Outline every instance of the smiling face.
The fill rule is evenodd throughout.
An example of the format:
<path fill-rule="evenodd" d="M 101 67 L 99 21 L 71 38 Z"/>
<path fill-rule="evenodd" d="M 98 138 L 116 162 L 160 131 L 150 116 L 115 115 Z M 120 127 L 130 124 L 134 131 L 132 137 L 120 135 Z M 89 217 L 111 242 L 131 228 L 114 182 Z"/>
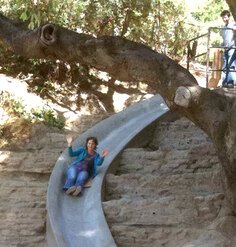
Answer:
<path fill-rule="evenodd" d="M 90 154 L 92 152 L 93 153 L 96 148 L 97 145 L 96 144 L 94 140 L 93 139 L 89 139 L 87 142 L 87 149 Z"/>

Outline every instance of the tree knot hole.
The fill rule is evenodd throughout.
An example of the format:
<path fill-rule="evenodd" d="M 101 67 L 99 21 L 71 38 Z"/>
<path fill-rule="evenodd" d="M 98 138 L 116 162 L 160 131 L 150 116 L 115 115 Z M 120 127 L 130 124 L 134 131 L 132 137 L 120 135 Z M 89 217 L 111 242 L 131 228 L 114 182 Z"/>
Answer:
<path fill-rule="evenodd" d="M 50 24 L 47 24 L 43 26 L 42 29 L 40 38 L 44 44 L 49 45 L 53 44 L 56 40 L 56 27 L 54 25 Z"/>

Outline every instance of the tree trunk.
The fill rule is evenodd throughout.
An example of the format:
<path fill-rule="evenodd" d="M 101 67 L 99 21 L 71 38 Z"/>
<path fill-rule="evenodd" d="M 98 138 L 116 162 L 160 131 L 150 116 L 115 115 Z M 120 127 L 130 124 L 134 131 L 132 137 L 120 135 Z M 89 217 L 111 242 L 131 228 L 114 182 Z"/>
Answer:
<path fill-rule="evenodd" d="M 166 56 L 158 53 L 143 45 L 118 37 L 105 36 L 97 38 L 87 35 L 74 32 L 52 24 L 47 24 L 35 29 L 31 31 L 16 25 L 5 17 L 0 14 L 0 39 L 6 42 L 12 49 L 17 54 L 30 58 L 35 58 L 58 59 L 68 62 L 76 62 L 94 67 L 100 70 L 108 72 L 111 76 L 122 81 L 140 81 L 145 82 L 151 86 L 155 92 L 161 94 L 170 109 L 176 110 L 182 115 L 187 117 L 208 134 L 217 149 L 219 158 L 225 170 L 228 180 L 230 186 L 233 186 L 236 178 L 236 153 L 235 149 L 236 139 L 236 114 L 235 97 L 220 90 L 211 90 L 198 86 L 197 82 L 193 76 L 184 68 Z"/>
<path fill-rule="evenodd" d="M 226 0 L 227 3 L 234 18 L 236 21 L 236 1 L 234 0 Z"/>

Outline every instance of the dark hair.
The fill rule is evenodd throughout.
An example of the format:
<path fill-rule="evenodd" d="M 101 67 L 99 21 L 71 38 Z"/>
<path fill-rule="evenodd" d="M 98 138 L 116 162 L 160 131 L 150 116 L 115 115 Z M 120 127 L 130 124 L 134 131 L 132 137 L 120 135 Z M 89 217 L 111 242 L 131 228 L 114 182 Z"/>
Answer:
<path fill-rule="evenodd" d="M 226 15 L 229 17 L 230 17 L 230 12 L 228 10 L 224 10 L 222 11 L 220 16 L 222 17 Z"/>
<path fill-rule="evenodd" d="M 98 139 L 96 137 L 92 136 L 88 137 L 87 136 L 86 143 L 86 148 L 87 150 L 87 145 L 90 140 L 93 140 L 95 144 L 95 150 L 97 147 L 98 143 Z"/>

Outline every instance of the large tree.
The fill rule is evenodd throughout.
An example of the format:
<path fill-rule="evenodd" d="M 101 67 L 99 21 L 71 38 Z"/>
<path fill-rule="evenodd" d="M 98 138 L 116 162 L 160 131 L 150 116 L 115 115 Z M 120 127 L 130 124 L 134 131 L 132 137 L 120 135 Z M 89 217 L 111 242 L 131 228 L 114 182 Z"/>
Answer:
<path fill-rule="evenodd" d="M 181 60 L 188 40 L 196 35 L 198 28 L 184 21 L 189 16 L 188 7 L 183 4 L 184 1 L 154 0 L 136 1 L 93 0 L 81 1 L 41 0 L 43 1 L 21 0 L 0 0 L 0 12 L 3 11 L 4 15 L 16 20 L 21 19 L 31 29 L 38 26 L 43 23 L 51 22 L 71 30 L 78 30 L 84 33 L 91 34 L 96 37 L 104 35 L 118 35 L 140 43 L 146 44 L 159 52 L 164 53 L 176 60 Z M 129 95 L 129 99 L 126 100 L 125 105 L 129 104 L 130 100 L 141 99 L 145 93 L 153 93 L 151 88 L 144 83 L 136 82 L 122 83 L 111 76 L 108 82 L 100 72 L 86 65 L 72 62 L 70 63 L 41 59 L 37 61 L 33 59 L 26 59 L 21 56 L 14 55 L 0 44 L 0 70 L 4 73 L 12 75 L 18 75 L 23 79 L 27 78 L 27 82 L 30 89 L 41 96 L 59 104 L 65 108 L 69 108 L 79 110 L 84 107 L 95 113 L 105 111 L 113 112 L 117 110 L 114 104 L 113 99 L 119 94 L 124 94 Z M 215 5 L 221 9 L 220 4 Z M 207 16 L 213 16 L 210 14 L 206 13 Z M 69 100 L 73 97 L 73 101 Z"/>
<path fill-rule="evenodd" d="M 99 70 L 108 72 L 111 76 L 122 81 L 131 82 L 146 82 L 157 93 L 161 94 L 166 102 L 170 109 L 178 111 L 181 115 L 185 116 L 191 120 L 198 126 L 207 133 L 212 140 L 217 150 L 218 155 L 228 179 L 228 185 L 233 193 L 229 193 L 229 198 L 235 207 L 236 197 L 234 188 L 236 184 L 236 152 L 235 148 L 236 142 L 236 104 L 235 97 L 228 92 L 222 90 L 211 90 L 198 86 L 197 82 L 193 75 L 187 70 L 165 55 L 156 52 L 144 45 L 130 41 L 122 37 L 104 36 L 96 38 L 90 35 L 80 34 L 53 24 L 45 24 L 33 30 L 29 30 L 23 26 L 18 24 L 4 16 L 0 14 L 0 39 L 11 48 L 14 52 L 27 58 L 33 58 L 58 59 L 65 62 L 76 62 L 84 65 L 93 67 Z M 236 9 L 235 2 L 227 0 L 232 12 Z"/>

